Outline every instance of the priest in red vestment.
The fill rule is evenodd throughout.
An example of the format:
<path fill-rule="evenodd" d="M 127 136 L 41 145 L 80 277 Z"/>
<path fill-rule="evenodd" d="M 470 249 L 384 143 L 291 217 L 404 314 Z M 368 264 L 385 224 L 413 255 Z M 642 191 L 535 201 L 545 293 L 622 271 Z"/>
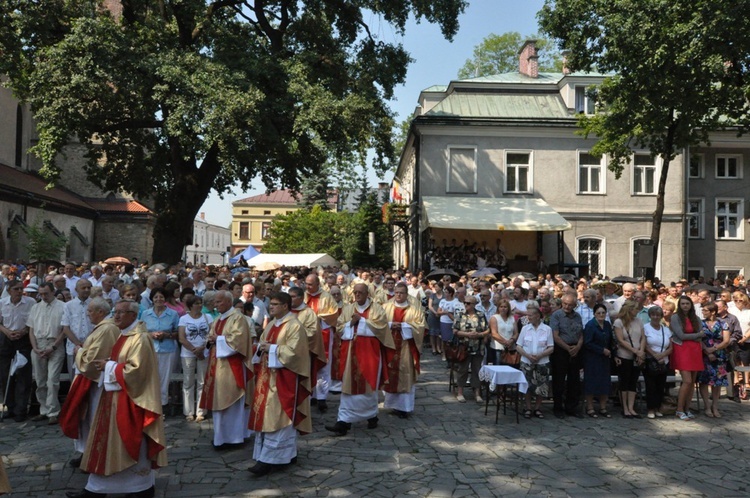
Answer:
<path fill-rule="evenodd" d="M 394 298 L 385 304 L 384 308 L 396 349 L 385 349 L 385 381 L 383 387 L 385 394 L 385 400 L 384 407 L 392 409 L 395 414 L 402 418 L 407 418 L 409 413 L 414 411 L 416 383 L 420 368 L 420 352 L 425 330 L 425 318 L 421 304 L 414 300 L 409 300 L 408 289 L 406 283 L 400 282 L 395 285 Z"/>
<path fill-rule="evenodd" d="M 94 368 L 103 373 L 104 390 L 98 405 L 81 464 L 81 469 L 89 473 L 87 485 L 82 491 L 65 493 L 70 497 L 91 497 L 127 493 L 131 496 L 145 498 L 153 497 L 155 493 L 155 469 L 166 465 L 166 444 L 163 421 L 157 359 L 152 340 L 143 322 L 137 322 L 138 304 L 133 301 L 121 300 L 116 304 L 114 320 L 120 331 L 120 335 L 114 345 L 108 359 L 93 360 Z"/>
<path fill-rule="evenodd" d="M 331 384 L 331 374 L 332 354 L 336 325 L 339 314 L 339 308 L 336 302 L 329 293 L 321 289 L 318 277 L 314 274 L 309 274 L 305 280 L 304 302 L 315 314 L 319 321 L 326 362 L 316 369 L 316 376 L 311 379 L 313 383 L 312 403 L 317 404 L 319 413 L 325 413 L 327 409 L 327 399 Z"/>
<path fill-rule="evenodd" d="M 378 391 L 381 387 L 383 348 L 394 349 L 394 344 L 383 308 L 371 300 L 368 286 L 362 282 L 355 285 L 353 290 L 355 301 L 343 308 L 337 324 L 337 332 L 342 338 L 341 359 L 344 365 L 342 377 L 342 393 L 336 425 L 328 425 L 324 427 L 338 436 L 344 436 L 351 427 L 351 423 L 367 420 L 370 430 L 378 426 Z"/>
<path fill-rule="evenodd" d="M 271 318 L 262 335 L 252 361 L 255 369 L 255 386 L 249 427 L 256 432 L 253 458 L 257 463 L 248 470 L 257 476 L 263 476 L 297 461 L 297 433 L 306 434 L 312 431 L 309 398 L 311 389 L 310 376 L 310 356 L 306 332 L 294 313 L 290 313 L 291 301 L 289 294 L 278 292 L 269 296 L 269 311 Z"/>

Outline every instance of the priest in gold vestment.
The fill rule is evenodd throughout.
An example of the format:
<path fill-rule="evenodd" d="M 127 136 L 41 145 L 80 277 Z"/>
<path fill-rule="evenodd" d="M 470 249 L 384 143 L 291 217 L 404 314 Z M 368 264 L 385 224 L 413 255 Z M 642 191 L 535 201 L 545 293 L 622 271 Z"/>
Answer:
<path fill-rule="evenodd" d="M 371 299 L 368 286 L 362 282 L 354 286 L 355 302 L 343 308 L 337 324 L 337 332 L 341 337 L 341 360 L 344 366 L 342 376 L 342 390 L 337 422 L 333 425 L 326 425 L 326 429 L 338 436 L 345 435 L 351 427 L 351 423 L 367 420 L 369 430 L 378 426 L 378 391 L 381 386 L 384 348 L 394 349 L 394 344 L 383 308 Z"/>
<path fill-rule="evenodd" d="M 318 319 L 324 348 L 325 364 L 316 369 L 316 377 L 310 378 L 313 385 L 312 402 L 317 404 L 318 411 L 324 414 L 327 410 L 327 399 L 332 383 L 331 375 L 333 358 L 332 351 L 334 342 L 335 328 L 339 313 L 339 308 L 336 302 L 328 292 L 321 289 L 317 278 L 312 274 L 306 277 L 305 284 L 304 302 L 314 312 Z"/>
<path fill-rule="evenodd" d="M 255 431 L 254 459 L 257 463 L 249 469 L 255 475 L 262 476 L 296 462 L 297 452 L 297 433 L 306 434 L 312 430 L 309 397 L 311 389 L 310 374 L 310 356 L 307 337 L 303 326 L 290 310 L 291 300 L 289 294 L 279 292 L 271 295 L 269 301 L 271 319 L 261 337 L 253 362 L 255 370 L 255 387 L 249 427 Z"/>
<path fill-rule="evenodd" d="M 229 291 L 218 291 L 215 298 L 215 305 L 220 314 L 212 323 L 207 343 L 210 349 L 203 391 L 199 405 L 201 409 L 212 410 L 214 430 L 213 446 L 218 449 L 223 448 L 227 445 L 242 444 L 251 434 L 248 425 L 249 410 L 251 405 L 253 388 L 252 357 L 252 334 L 244 315 L 232 307 L 233 297 Z"/>
<path fill-rule="evenodd" d="M 417 377 L 420 371 L 420 352 L 425 330 L 425 319 L 421 304 L 414 300 L 409 298 L 407 285 L 400 281 L 394 288 L 394 298 L 385 304 L 384 308 L 396 349 L 386 349 L 384 362 L 385 380 L 383 388 L 385 395 L 384 407 L 392 409 L 395 414 L 402 418 L 406 418 L 414 409 Z"/>
<path fill-rule="evenodd" d="M 69 462 L 72 467 L 79 467 L 102 391 L 99 381 L 102 373 L 96 369 L 94 361 L 108 359 L 111 353 L 112 348 L 120 335 L 120 330 L 112 319 L 107 318 L 111 310 L 110 306 L 101 296 L 91 300 L 87 307 L 87 314 L 89 319 L 94 325 L 94 330 L 85 340 L 82 347 L 75 352 L 75 365 L 79 375 L 75 376 L 60 415 L 60 423 L 63 433 L 74 440 L 74 446 L 78 455 Z"/>
<path fill-rule="evenodd" d="M 93 360 L 94 368 L 103 373 L 104 390 L 98 405 L 81 464 L 81 469 L 90 474 L 84 491 L 65 493 L 70 497 L 91 497 L 125 493 L 142 498 L 154 497 L 155 491 L 155 469 L 166 465 L 166 442 L 163 422 L 157 359 L 152 340 L 143 322 L 137 322 L 138 304 L 133 301 L 122 300 L 116 303 L 114 320 L 121 333 L 114 345 L 108 359 Z"/>

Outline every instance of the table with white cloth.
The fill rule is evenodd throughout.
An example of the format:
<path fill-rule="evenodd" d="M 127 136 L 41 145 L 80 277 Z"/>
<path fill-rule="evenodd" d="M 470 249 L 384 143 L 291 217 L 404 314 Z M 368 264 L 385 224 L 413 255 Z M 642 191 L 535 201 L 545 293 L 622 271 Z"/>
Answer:
<path fill-rule="evenodd" d="M 512 397 L 510 402 L 515 405 L 516 420 L 519 424 L 519 392 L 526 393 L 528 388 L 528 383 L 524 374 L 519 369 L 504 365 L 484 365 L 479 372 L 479 380 L 486 386 L 485 407 L 485 415 L 487 415 L 490 399 L 493 395 L 495 396 L 496 418 L 495 422 L 498 423 L 500 404 L 502 403 L 504 416 L 506 413 L 507 389 L 510 385 Z M 501 389 L 496 388 L 501 385 Z"/>

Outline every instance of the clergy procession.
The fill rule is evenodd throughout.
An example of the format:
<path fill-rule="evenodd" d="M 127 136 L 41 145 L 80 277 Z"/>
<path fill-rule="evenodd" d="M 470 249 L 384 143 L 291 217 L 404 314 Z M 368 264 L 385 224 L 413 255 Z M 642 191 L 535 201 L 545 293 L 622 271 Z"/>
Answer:
<path fill-rule="evenodd" d="M 65 491 L 68 497 L 99 497 L 114 494 L 136 497 L 154 497 L 157 471 L 168 464 L 169 439 L 180 436 L 164 429 L 178 404 L 169 395 L 170 383 L 182 379 L 182 409 L 186 422 L 210 423 L 215 452 L 246 448 L 248 477 L 260 477 L 287 469 L 298 462 L 298 437 L 313 432 L 312 417 L 320 417 L 330 437 L 342 437 L 352 430 L 378 428 L 381 409 L 406 420 L 414 410 L 422 344 L 426 323 L 422 299 L 404 280 L 389 276 L 373 281 L 371 272 L 334 268 L 297 268 L 268 272 L 224 268 L 180 267 L 133 270 L 130 266 L 103 268 L 116 281 L 115 292 L 105 295 L 85 266 L 66 265 L 65 289 L 78 291 L 68 302 L 52 282 L 32 283 L 12 278 L 4 280 L 3 332 L 10 331 L 3 349 L 12 344 L 23 358 L 45 363 L 44 377 L 33 370 L 39 413 L 31 416 L 34 405 L 28 367 L 4 376 L 11 391 L 4 397 L 9 419 L 19 424 L 27 420 L 61 426 L 62 434 L 70 439 L 71 459 L 66 463 L 87 475 L 85 488 Z M 54 406 L 61 393 L 64 353 L 53 363 L 53 356 L 66 350 L 62 342 L 67 342 L 70 384 L 61 407 Z M 329 414 L 329 396 L 339 395 L 339 409 Z M 23 347 L 22 335 L 32 344 L 31 352 Z M 180 357 L 184 376 L 178 375 Z"/>

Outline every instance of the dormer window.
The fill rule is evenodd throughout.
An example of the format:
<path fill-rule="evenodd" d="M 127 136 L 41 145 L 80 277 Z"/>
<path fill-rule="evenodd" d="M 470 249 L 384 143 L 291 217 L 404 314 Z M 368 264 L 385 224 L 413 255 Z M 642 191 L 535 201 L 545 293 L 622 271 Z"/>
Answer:
<path fill-rule="evenodd" d="M 596 101 L 594 91 L 586 86 L 575 86 L 575 110 L 576 114 L 582 114 L 591 115 L 595 114 Z"/>

